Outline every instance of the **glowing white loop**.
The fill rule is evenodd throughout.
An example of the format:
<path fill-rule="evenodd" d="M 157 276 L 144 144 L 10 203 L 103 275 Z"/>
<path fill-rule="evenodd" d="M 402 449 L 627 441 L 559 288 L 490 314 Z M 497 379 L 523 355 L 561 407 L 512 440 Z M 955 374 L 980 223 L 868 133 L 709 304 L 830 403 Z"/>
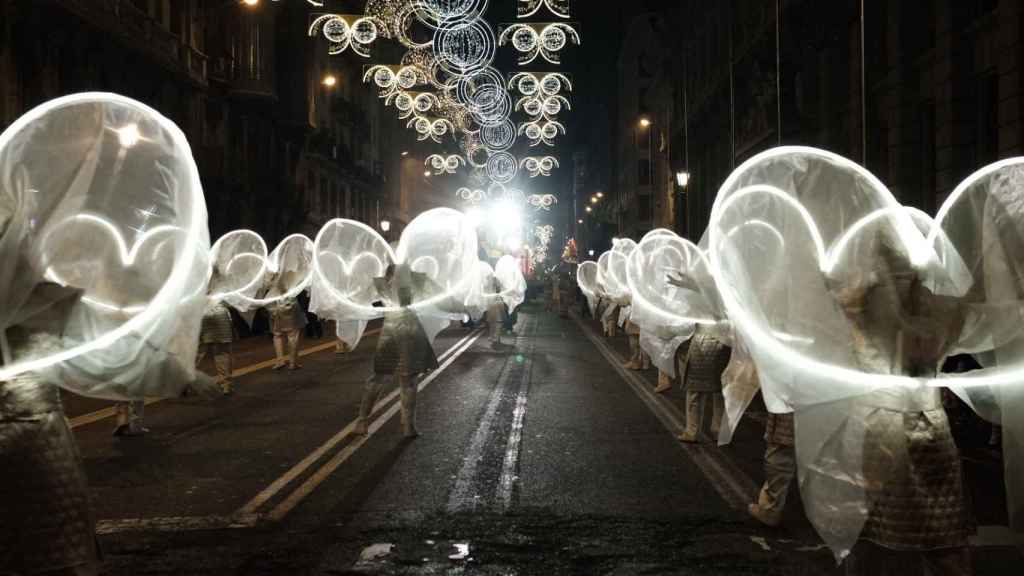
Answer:
<path fill-rule="evenodd" d="M 254 292 L 264 277 L 268 264 L 268 250 L 264 240 L 254 232 L 242 229 L 229 232 L 218 239 L 211 248 L 210 255 L 211 267 L 219 268 L 216 275 L 225 280 L 222 284 L 211 287 L 210 300 L 222 300 L 232 296 Z"/>
<path fill-rule="evenodd" d="M 760 352 L 795 370 L 870 390 L 889 387 L 946 386 L 953 382 L 948 378 L 918 378 L 865 372 L 857 368 L 823 361 L 792 345 L 814 341 L 803 335 L 780 334 L 763 325 L 729 285 L 728 276 L 723 270 L 722 250 L 737 226 L 723 228 L 722 223 L 729 214 L 739 209 L 739 201 L 745 197 L 762 195 L 789 209 L 805 227 L 823 276 L 834 273 L 856 237 L 880 224 L 891 230 L 914 267 L 947 266 L 949 241 L 942 228 L 947 216 L 970 188 L 996 172 L 1024 165 L 1023 158 L 1008 159 L 983 168 L 963 181 L 940 207 L 934 220 L 919 211 L 899 205 L 885 186 L 867 170 L 844 158 L 824 151 L 803 147 L 782 147 L 757 155 L 740 166 L 725 182 L 713 209 L 709 227 L 711 264 L 725 305 L 734 324 L 749 339 L 764 337 L 757 341 Z M 751 168 L 789 156 L 819 159 L 850 173 L 863 182 L 861 190 L 872 194 L 877 207 L 842 227 L 842 232 L 827 245 L 813 217 L 800 202 L 788 192 L 766 185 L 736 186 Z M 1022 369 L 1019 362 L 997 370 L 981 371 L 979 375 L 959 375 L 954 379 L 959 387 L 1017 385 L 1022 379 Z M 767 229 L 782 242 L 781 234 L 768 223 L 748 219 L 749 224 Z"/>
<path fill-rule="evenodd" d="M 105 358 L 96 358 L 92 364 L 126 360 L 118 355 L 142 340 L 155 350 L 187 355 L 188 350 L 164 339 L 160 331 L 175 328 L 177 317 L 189 308 L 178 306 L 193 293 L 204 290 L 208 275 L 203 269 L 209 248 L 205 209 L 200 181 L 186 138 L 174 124 L 149 107 L 123 96 L 101 93 L 83 93 L 51 100 L 20 117 L 0 134 L 0 152 L 6 165 L 14 164 L 29 182 L 40 160 L 24 154 L 29 142 L 44 150 L 48 148 L 53 125 L 62 127 L 56 145 L 69 141 L 104 145 L 108 136 L 97 134 L 96 129 L 115 131 L 120 150 L 111 157 L 95 156 L 101 171 L 111 167 L 101 165 L 109 161 L 121 162 L 142 150 L 144 161 L 123 163 L 122 183 L 137 178 L 153 177 L 152 183 L 129 189 L 106 180 L 101 187 L 110 194 L 95 196 L 94 211 L 115 207 L 119 217 L 104 213 L 67 214 L 68 221 L 100 227 L 116 247 L 120 263 L 107 262 L 111 276 L 128 261 L 150 284 L 146 301 L 140 303 L 139 283 L 131 282 L 120 294 L 135 301 L 119 307 L 117 318 L 109 315 L 110 309 L 92 317 L 82 312 L 81 339 L 68 338 L 59 352 L 40 357 L 28 357 L 0 367 L 0 381 L 7 381 L 26 371 L 40 371 L 103 349 Z M 67 272 L 64 259 L 74 250 L 88 250 L 92 243 L 83 236 L 74 237 L 72 244 L 51 245 L 59 251 L 53 254 L 45 253 L 42 246 L 57 239 L 43 239 L 62 230 L 52 228 L 57 218 L 35 220 L 31 202 L 22 204 L 37 232 L 45 237 L 32 240 L 31 254 L 23 254 L 42 269 L 46 265 L 56 274 Z M 91 200 L 87 160 L 76 176 L 75 191 L 68 194 L 70 208 L 78 201 Z M 61 200 L 67 191 L 56 188 L 36 191 L 7 189 L 8 196 L 17 202 L 24 193 L 36 195 L 38 200 L 49 203 Z M 107 302 L 108 290 L 119 290 L 117 283 L 107 282 L 100 294 L 94 285 L 77 286 L 96 308 Z M 43 277 L 3 278 L 7 290 L 29 289 Z M 164 208 L 149 229 L 143 223 L 158 212 L 141 209 L 140 203 L 158 199 Z M 130 249 L 119 231 L 133 221 L 137 225 L 135 241 Z M 5 238 L 14 251 L 23 248 L 10 225 Z M 130 218 L 118 211 L 135 203 L 139 206 Z M 109 280 L 107 270 L 92 266 L 92 273 Z M 62 156 L 61 160 L 79 167 L 80 159 Z M 17 311 L 15 302 L 5 301 L 7 314 Z M 123 128 L 134 124 L 137 140 Z M 112 372 L 117 366 L 103 365 L 96 368 Z M 138 257 L 152 246 L 151 258 Z M 3 258 L 20 258 L 17 252 L 4 254 Z M 58 168 L 45 166 L 55 172 L 46 176 L 54 180 Z M 154 244 L 153 239 L 158 235 L 165 239 Z M 26 213 L 19 211 L 16 218 L 24 218 Z M 114 348 L 126 341 L 125 348 Z M 144 214 L 141 221 L 134 214 Z"/>
<path fill-rule="evenodd" d="M 456 195 L 462 200 L 474 204 L 482 202 L 489 195 L 484 190 L 476 189 L 472 189 L 465 187 L 457 189 Z"/>
<path fill-rule="evenodd" d="M 332 220 L 320 231 L 315 242 L 314 253 L 318 255 L 333 251 L 332 247 L 352 249 L 344 240 L 348 236 L 339 236 L 338 230 L 359 229 L 367 249 L 375 254 L 382 254 L 381 263 L 408 264 L 411 271 L 429 274 L 434 287 L 415 296 L 416 300 L 407 308 L 414 310 L 446 309 L 452 301 L 464 302 L 463 297 L 474 281 L 477 260 L 476 231 L 464 213 L 446 208 L 438 208 L 422 213 L 405 227 L 396 251 L 374 230 L 361 223 L 343 219 Z M 313 267 L 318 287 L 322 288 L 328 301 L 340 303 L 356 317 L 364 319 L 374 318 L 403 309 L 390 301 L 383 307 L 373 307 L 369 302 L 351 300 L 347 290 L 339 289 L 336 278 L 326 269 L 322 257 L 313 258 Z"/>

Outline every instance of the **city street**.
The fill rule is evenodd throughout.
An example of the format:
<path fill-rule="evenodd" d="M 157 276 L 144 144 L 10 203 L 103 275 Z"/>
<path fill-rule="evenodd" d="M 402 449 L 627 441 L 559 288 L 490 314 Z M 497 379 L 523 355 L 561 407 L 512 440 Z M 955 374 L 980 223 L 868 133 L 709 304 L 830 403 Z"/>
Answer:
<path fill-rule="evenodd" d="M 757 413 L 745 420 L 732 446 L 684 445 L 673 439 L 680 421 L 676 389 L 665 398 L 650 393 L 656 373 L 625 373 L 608 360 L 626 341 L 603 342 L 591 320 L 563 319 L 531 304 L 500 348 L 492 350 L 484 329 L 449 328 L 436 339 L 441 367 L 421 381 L 420 438 L 405 441 L 399 434 L 396 391 L 384 390 L 367 439 L 352 436 L 362 383 L 369 373 L 376 333 L 373 328 L 354 353 L 337 356 L 328 339 L 307 341 L 300 371 L 258 370 L 237 378 L 237 394 L 212 401 L 163 401 L 147 407 L 148 436 L 120 439 L 111 437 L 112 420 L 100 419 L 74 427 L 86 463 L 107 567 L 110 574 L 638 574 L 838 574 L 831 556 L 802 517 L 797 497 L 781 529 L 762 528 L 746 516 L 745 504 L 754 499 L 764 450 Z M 1006 563 L 1017 554 L 997 541 L 976 543 L 978 574 L 1012 574 Z M 269 341 L 262 337 L 243 340 L 238 372 L 273 355 Z M 85 420 L 76 403 L 71 402 L 73 423 Z"/>

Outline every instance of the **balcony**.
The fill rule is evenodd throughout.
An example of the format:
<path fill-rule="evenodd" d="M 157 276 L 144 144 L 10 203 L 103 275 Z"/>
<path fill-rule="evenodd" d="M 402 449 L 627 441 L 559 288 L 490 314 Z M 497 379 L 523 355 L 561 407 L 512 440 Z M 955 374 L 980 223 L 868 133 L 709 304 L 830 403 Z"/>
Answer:
<path fill-rule="evenodd" d="M 127 46 L 145 54 L 161 65 L 196 85 L 204 88 L 207 84 L 207 57 L 202 53 L 187 45 L 146 14 L 138 9 L 128 0 L 64 0 L 58 4 L 88 23 L 119 39 Z"/>

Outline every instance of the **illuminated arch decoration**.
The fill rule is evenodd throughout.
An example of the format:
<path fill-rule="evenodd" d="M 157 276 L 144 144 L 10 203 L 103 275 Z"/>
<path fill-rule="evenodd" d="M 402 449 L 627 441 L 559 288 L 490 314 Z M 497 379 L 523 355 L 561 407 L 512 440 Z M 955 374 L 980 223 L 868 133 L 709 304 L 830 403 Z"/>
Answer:
<path fill-rule="evenodd" d="M 553 205 L 557 204 L 557 197 L 551 194 L 533 194 L 527 197 L 527 203 L 534 207 L 535 209 L 549 211 Z"/>
<path fill-rule="evenodd" d="M 461 156 L 456 154 L 445 157 L 439 154 L 434 154 L 427 157 L 424 164 L 430 167 L 435 175 L 450 174 L 454 174 L 458 171 L 459 167 L 465 165 L 465 161 Z"/>
<path fill-rule="evenodd" d="M 368 68 L 363 76 L 363 82 L 372 82 L 380 91 L 380 97 L 386 99 L 393 98 L 399 91 L 409 91 L 416 86 L 428 83 L 427 79 L 422 70 L 415 66 L 407 65 L 375 65 Z"/>
<path fill-rule="evenodd" d="M 517 11 L 517 16 L 519 19 L 530 18 L 545 7 L 554 15 L 561 18 L 570 18 L 570 0 L 518 0 Z"/>
<path fill-rule="evenodd" d="M 565 134 L 565 129 L 564 125 L 556 121 L 530 121 L 520 125 L 519 134 L 526 137 L 532 148 L 541 144 L 549 146 L 555 146 L 555 140 L 559 134 Z"/>
<path fill-rule="evenodd" d="M 521 159 L 520 167 L 526 170 L 530 178 L 535 178 L 539 176 L 550 176 L 553 169 L 559 167 L 559 163 L 556 157 L 550 156 L 546 156 L 540 157 L 536 156 L 532 156 Z"/>
<path fill-rule="evenodd" d="M 423 141 L 429 139 L 437 143 L 441 143 L 444 136 L 454 133 L 454 126 L 449 120 L 441 118 L 431 118 L 422 116 L 414 115 L 407 121 L 407 128 L 412 128 L 416 131 L 418 140 Z"/>
<path fill-rule="evenodd" d="M 458 25 L 480 19 L 487 8 L 489 0 L 416 0 L 412 2 L 404 0 L 397 1 L 413 5 L 417 16 L 423 24 L 431 28 L 437 28 L 446 24 Z"/>
<path fill-rule="evenodd" d="M 383 24 L 377 19 L 371 16 L 335 14 L 325 14 L 314 19 L 308 30 L 308 36 L 315 37 L 322 34 L 330 44 L 328 52 L 332 55 L 340 54 L 350 48 L 353 52 L 362 57 L 370 58 L 369 48 L 380 34 Z"/>
<path fill-rule="evenodd" d="M 561 64 L 561 50 L 569 43 L 580 45 L 580 37 L 576 30 L 568 23 L 553 22 L 555 23 L 520 23 L 510 25 L 503 30 L 498 41 L 499 46 L 503 46 L 509 43 L 520 53 L 519 60 L 519 65 L 526 65 L 531 63 L 539 56 L 552 64 Z"/>

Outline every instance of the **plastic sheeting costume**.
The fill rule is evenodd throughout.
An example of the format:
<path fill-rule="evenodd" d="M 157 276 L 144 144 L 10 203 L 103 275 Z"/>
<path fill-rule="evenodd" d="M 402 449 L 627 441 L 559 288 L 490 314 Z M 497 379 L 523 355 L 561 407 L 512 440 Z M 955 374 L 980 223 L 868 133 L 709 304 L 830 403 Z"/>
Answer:
<path fill-rule="evenodd" d="M 793 412 L 800 492 L 810 521 L 840 559 L 854 551 L 848 567 L 856 573 L 916 573 L 924 564 L 941 574 L 969 573 L 968 525 L 959 460 L 939 398 L 939 386 L 949 386 L 988 418 L 1000 408 L 1004 430 L 1015 437 L 1003 444 L 1011 522 L 1018 526 L 1021 518 L 1020 433 L 1021 290 L 1018 258 L 1023 237 L 1024 173 L 1020 159 L 1001 162 L 976 173 L 954 191 L 935 218 L 900 205 L 880 181 L 848 159 L 810 148 L 779 148 L 756 156 L 739 167 L 722 186 L 713 211 L 709 232 L 712 269 L 733 326 L 755 361 L 768 410 L 778 413 Z M 989 368 L 945 379 L 937 373 L 944 358 L 959 351 L 983 356 Z"/>
<path fill-rule="evenodd" d="M 96 574 L 97 556 L 87 486 L 79 455 L 62 410 L 57 386 L 99 399 L 130 400 L 150 396 L 172 397 L 210 382 L 195 380 L 194 359 L 208 271 L 209 244 L 204 200 L 196 168 L 184 135 L 168 120 L 142 104 L 113 94 L 87 93 L 54 100 L 29 112 L 0 135 L 0 301 L 5 302 L 0 312 L 0 510 L 0 568 L 20 574 L 55 573 Z"/>
<path fill-rule="evenodd" d="M 363 224 L 343 219 L 332 220 L 318 234 L 314 248 L 314 277 L 310 310 L 323 317 L 364 323 L 375 318 L 384 317 L 384 325 L 374 363 L 374 376 L 367 382 L 360 411 L 359 432 L 367 432 L 374 403 L 383 383 L 381 377 L 397 377 L 402 396 L 403 430 L 407 436 L 415 436 L 415 400 L 417 375 L 436 366 L 432 343 L 437 333 L 453 319 L 459 319 L 469 312 L 480 289 L 480 279 L 475 228 L 465 215 L 455 210 L 443 208 L 424 212 L 406 227 L 395 251 L 375 230 Z M 373 307 L 375 301 L 383 301 L 383 307 Z"/>

